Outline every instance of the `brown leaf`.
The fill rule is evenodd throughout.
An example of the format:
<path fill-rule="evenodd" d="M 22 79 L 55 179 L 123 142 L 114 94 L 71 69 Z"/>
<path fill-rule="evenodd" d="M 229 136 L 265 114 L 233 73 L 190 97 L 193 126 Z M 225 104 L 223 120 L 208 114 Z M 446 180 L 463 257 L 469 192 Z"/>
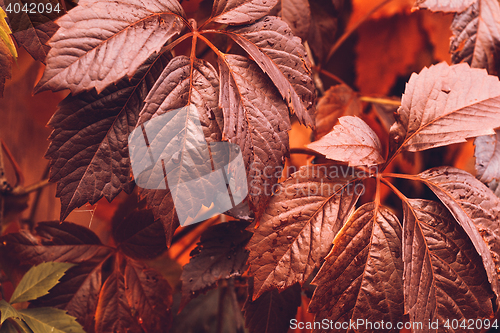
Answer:
<path fill-rule="evenodd" d="M 313 116 L 314 112 L 315 88 L 311 75 L 311 71 L 307 62 L 306 52 L 299 39 L 292 34 L 286 23 L 275 17 L 266 17 L 253 24 L 245 27 L 228 30 L 226 33 L 248 53 L 259 66 L 270 78 L 291 109 L 302 123 L 312 127 L 314 123 Z"/>
<path fill-rule="evenodd" d="M 463 228 L 481 257 L 493 290 L 498 297 L 499 293 L 497 272 L 500 272 L 500 243 L 498 242 L 500 229 L 500 199 L 493 194 L 486 186 L 467 172 L 450 167 L 440 167 L 428 170 L 418 175 L 419 179 L 427 185 L 445 205 L 459 224 Z"/>
<path fill-rule="evenodd" d="M 309 308 L 310 312 L 316 313 L 315 321 L 321 321 L 325 319 L 329 322 L 355 322 L 360 319 L 372 322 L 381 321 L 394 323 L 403 319 L 403 288 L 402 284 L 403 266 L 401 245 L 402 233 L 400 224 L 397 218 L 391 211 L 384 207 L 380 207 L 373 203 L 369 203 L 360 207 L 348 220 L 334 239 L 332 251 L 328 255 L 325 262 L 312 282 L 317 286 L 312 298 Z M 340 332 L 353 332 L 352 326 L 348 329 L 334 330 Z M 314 330 L 314 332 L 332 332 L 323 328 Z M 363 331 L 369 329 L 360 326 L 355 330 Z M 398 332 L 394 326 L 389 332 Z"/>
<path fill-rule="evenodd" d="M 456 319 L 461 322 L 470 318 L 488 318 L 493 315 L 492 301 L 495 297 L 488 282 L 488 278 L 479 255 L 463 229 L 456 223 L 454 218 L 442 204 L 426 200 L 409 199 L 407 203 L 403 201 L 404 215 L 403 252 L 404 267 L 405 312 L 409 313 L 410 319 L 413 323 L 423 323 L 423 327 L 413 330 L 417 332 L 438 332 L 426 323 L 438 321 L 439 327 L 444 327 L 446 321 Z M 458 330 L 449 330 L 453 333 Z"/>
<path fill-rule="evenodd" d="M 336 125 L 331 132 L 319 140 L 306 146 L 324 155 L 330 159 L 339 161 L 348 162 L 350 166 L 356 166 L 363 165 L 370 166 L 383 163 L 385 160 L 382 154 L 382 149 L 380 141 L 374 132 L 364 121 L 357 117 L 351 116 L 339 117 L 339 125 Z"/>
<path fill-rule="evenodd" d="M 415 6 L 421 9 L 428 9 L 434 11 L 457 12 L 461 12 L 478 0 L 416 0 Z"/>
<path fill-rule="evenodd" d="M 244 229 L 250 224 L 242 221 L 219 224 L 208 228 L 201 236 L 196 248 L 191 253 L 191 258 L 188 264 L 183 267 L 183 271 L 181 276 L 182 284 L 182 293 L 181 308 L 191 299 L 196 297 L 201 293 L 213 288 L 215 284 L 218 280 L 225 279 L 243 274 L 247 267 L 248 252 L 245 248 L 252 234 Z"/>
<path fill-rule="evenodd" d="M 168 57 L 161 56 L 147 62 L 141 66 L 131 81 L 126 78 L 98 94 L 94 91 L 87 92 L 74 96 L 69 96 L 60 103 L 58 109 L 49 122 L 54 129 L 50 137 L 51 143 L 45 156 L 51 160 L 50 181 L 58 183 L 57 196 L 61 198 L 61 220 L 65 219 L 71 211 L 87 202 L 94 204 L 104 196 L 109 201 L 113 200 L 121 191 L 130 192 L 134 186 L 132 179 L 128 147 L 128 136 L 135 127 L 147 93 L 168 62 Z"/>
<path fill-rule="evenodd" d="M 5 85 L 6 80 L 11 78 L 12 57 L 6 45 L 2 42 L 0 42 L 0 98 L 3 97 L 3 93 Z"/>
<path fill-rule="evenodd" d="M 316 127 L 314 132 L 315 139 L 317 140 L 323 137 L 328 133 L 332 131 L 339 118 L 343 116 L 360 116 L 362 112 L 362 106 L 357 94 L 352 89 L 345 85 L 340 84 L 335 86 L 330 87 L 319 100 L 316 108 L 315 119 Z"/>
<path fill-rule="evenodd" d="M 258 216 L 262 213 L 272 193 L 272 188 L 280 177 L 280 173 L 289 145 L 287 131 L 291 129 L 290 121 L 286 105 L 272 83 L 262 72 L 255 63 L 241 56 L 227 55 L 223 58 L 219 58 L 219 68 L 221 80 L 220 103 L 224 113 L 224 137 L 227 141 L 240 145 L 247 172 L 250 204 Z"/>
<path fill-rule="evenodd" d="M 249 288 L 248 297 L 243 308 L 245 319 L 245 325 L 248 329 L 249 333 L 287 333 L 290 327 L 290 320 L 294 318 L 298 307 L 301 303 L 301 290 L 300 285 L 296 284 L 291 287 L 281 292 L 274 290 L 268 291 L 252 302 L 252 288 Z"/>
<path fill-rule="evenodd" d="M 486 68 L 490 74 L 495 75 L 499 73 L 500 65 L 500 6 L 497 0 L 476 0 L 463 12 L 456 15 L 452 23 L 451 28 L 453 35 L 451 41 L 450 50 L 453 54 L 452 59 L 453 63 L 464 61 L 468 62 L 472 67 L 481 68 Z"/>
<path fill-rule="evenodd" d="M 488 183 L 494 180 L 500 180 L 500 145 L 498 144 L 500 139 L 500 131 L 497 130 L 494 135 L 484 136 L 479 137 L 474 140 L 475 149 L 474 154 L 476 160 L 475 165 L 477 178 L 484 183 Z"/>
<path fill-rule="evenodd" d="M 464 142 L 466 138 L 490 134 L 494 134 L 494 128 L 500 126 L 500 116 L 497 105 L 500 101 L 500 83 L 498 78 L 487 74 L 485 70 L 471 68 L 466 64 L 448 66 L 445 62 L 440 64 L 425 68 L 418 74 L 412 74 L 402 98 L 402 103 L 396 115 L 397 122 L 392 126 L 390 136 L 391 152 L 406 150 L 414 152 L 455 143 Z"/>
<path fill-rule="evenodd" d="M 306 39 L 314 54 L 318 58 L 318 63 L 322 63 L 335 41 L 334 37 L 337 35 L 339 21 L 338 19 L 345 10 L 344 0 L 337 1 L 323 0 L 316 0 L 309 2 L 311 17 L 310 28 Z"/>
<path fill-rule="evenodd" d="M 215 0 L 212 11 L 211 20 L 219 23 L 230 24 L 246 24 L 254 22 L 267 15 L 276 4 L 277 4 L 278 0 Z"/>
<path fill-rule="evenodd" d="M 254 299 L 271 289 L 283 290 L 298 282 L 303 284 L 330 249 L 332 240 L 340 229 L 362 191 L 356 184 L 354 170 L 342 165 L 316 165 L 302 168 L 279 186 L 261 219 L 260 223 L 248 245 L 250 252 L 249 261 L 255 281 L 255 290 Z"/>
<path fill-rule="evenodd" d="M 176 0 L 166 0 L 150 2 L 142 2 L 138 0 L 124 0 L 111 2 L 105 1 L 81 0 L 79 5 L 58 20 L 59 29 L 49 42 L 51 49 L 47 57 L 47 64 L 43 76 L 35 88 L 37 92 L 48 90 L 58 91 L 64 89 L 70 89 L 73 94 L 79 93 L 95 87 L 98 93 L 102 91 L 112 83 L 125 76 L 132 77 L 139 67 L 154 53 L 160 51 L 161 47 L 172 37 L 180 33 L 182 26 L 180 17 L 184 16 L 182 8 Z"/>
<path fill-rule="evenodd" d="M 281 11 L 279 16 L 282 20 L 286 22 L 296 36 L 300 37 L 304 41 L 305 41 L 309 33 L 311 22 L 311 12 L 309 2 L 309 0 L 281 0 Z"/>

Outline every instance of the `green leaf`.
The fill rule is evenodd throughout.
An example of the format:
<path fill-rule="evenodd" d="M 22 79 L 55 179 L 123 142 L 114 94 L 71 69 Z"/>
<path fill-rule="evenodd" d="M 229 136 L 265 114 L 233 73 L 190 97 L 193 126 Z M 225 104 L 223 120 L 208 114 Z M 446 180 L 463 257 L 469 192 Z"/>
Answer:
<path fill-rule="evenodd" d="M 57 284 L 66 271 L 74 265 L 69 263 L 50 262 L 46 262 L 33 267 L 25 274 L 13 294 L 10 302 L 11 304 L 33 300 L 47 294 L 49 290 Z"/>
<path fill-rule="evenodd" d="M 63 310 L 47 307 L 41 308 L 26 309 L 18 311 L 22 314 L 24 320 L 33 331 L 37 333 L 85 333 L 81 325 L 77 322 L 75 318 L 69 315 Z"/>
<path fill-rule="evenodd" d="M 18 332 L 25 333 L 33 333 L 26 325 L 23 321 L 19 319 L 18 321 L 17 319 L 13 321 L 9 320 L 7 320 L 0 328 L 0 333 L 20 333 Z"/>
<path fill-rule="evenodd" d="M 1 314 L 0 319 L 0 324 L 3 324 L 6 319 L 11 318 L 21 318 L 21 316 L 17 310 L 4 300 L 0 300 L 0 310 Z"/>
<path fill-rule="evenodd" d="M 17 59 L 17 52 L 15 46 L 11 37 L 11 31 L 5 20 L 7 16 L 3 9 L 1 7 L 0 9 L 0 37 L 4 42 L 9 50 L 14 59 Z"/>

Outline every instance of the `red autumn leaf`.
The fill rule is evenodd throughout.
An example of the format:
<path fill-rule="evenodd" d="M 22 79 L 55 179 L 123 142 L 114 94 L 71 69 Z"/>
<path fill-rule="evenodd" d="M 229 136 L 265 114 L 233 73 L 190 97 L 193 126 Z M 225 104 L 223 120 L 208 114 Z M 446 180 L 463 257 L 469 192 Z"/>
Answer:
<path fill-rule="evenodd" d="M 500 180 L 500 148 L 499 143 L 500 133 L 498 129 L 494 135 L 477 137 L 474 142 L 475 148 L 474 154 L 476 159 L 475 166 L 477 172 L 476 177 L 484 183 L 488 183 L 494 180 Z"/>
<path fill-rule="evenodd" d="M 268 14 L 278 1 L 279 0 L 215 0 L 214 3 L 211 18 L 208 20 L 220 23 L 229 24 L 245 24 L 254 22 Z"/>

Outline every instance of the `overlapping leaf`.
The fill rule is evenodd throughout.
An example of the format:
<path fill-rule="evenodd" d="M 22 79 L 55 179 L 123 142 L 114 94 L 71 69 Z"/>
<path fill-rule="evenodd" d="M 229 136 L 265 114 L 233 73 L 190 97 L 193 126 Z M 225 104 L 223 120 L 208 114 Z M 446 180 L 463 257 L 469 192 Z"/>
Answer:
<path fill-rule="evenodd" d="M 419 8 L 424 9 L 428 9 L 434 11 L 457 12 L 461 12 L 478 0 L 416 0 L 415 5 Z"/>
<path fill-rule="evenodd" d="M 308 0 L 282 0 L 278 2 L 279 12 L 277 16 L 281 18 L 285 22 L 286 22 L 296 36 L 300 37 L 304 41 L 306 40 L 309 34 L 311 23 L 311 12 L 310 5 Z"/>
<path fill-rule="evenodd" d="M 36 91 L 70 89 L 74 94 L 95 88 L 99 93 L 112 83 L 126 76 L 132 77 L 142 64 L 154 53 L 160 51 L 161 47 L 172 37 L 181 32 L 182 28 L 182 22 L 180 18 L 184 16 L 183 9 L 176 0 L 124 0 L 112 2 L 105 1 L 81 0 L 79 5 L 58 20 L 59 29 L 49 42 L 51 47 L 47 59 L 47 65 L 42 78 L 37 85 Z"/>
<path fill-rule="evenodd" d="M 3 97 L 3 93 L 5 85 L 6 80 L 11 78 L 11 69 L 13 57 L 17 56 L 17 52 L 10 36 L 11 31 L 5 20 L 6 15 L 2 8 L 0 8 L 0 97 Z"/>
<path fill-rule="evenodd" d="M 16 260 L 22 265 L 34 265 L 47 261 L 53 261 L 79 264 L 67 272 L 49 294 L 30 303 L 37 309 L 49 306 L 65 310 L 77 319 L 87 332 L 105 333 L 109 327 L 130 327 L 131 332 L 157 332 L 159 327 L 168 327 L 170 323 L 169 311 L 171 303 L 171 289 L 158 272 L 147 268 L 144 264 L 127 257 L 115 249 L 103 245 L 95 234 L 87 228 L 70 223 L 44 222 L 37 225 L 36 230 L 41 238 L 39 242 L 28 233 L 10 234 L 2 238 L 2 252 L 12 260 Z M 124 323 L 127 318 L 131 320 Z"/>
<path fill-rule="evenodd" d="M 500 126 L 500 83 L 497 77 L 489 75 L 483 70 L 470 68 L 468 64 L 461 64 L 450 66 L 444 62 L 429 68 L 425 68 L 418 74 L 412 74 L 404 93 L 401 105 L 396 115 L 397 122 L 391 127 L 390 137 L 391 152 L 404 150 L 417 151 L 462 142 L 467 138 L 483 135 L 495 134 L 493 129 Z"/>
<path fill-rule="evenodd" d="M 290 327 L 290 320 L 295 317 L 298 307 L 301 303 L 301 290 L 300 285 L 296 284 L 291 287 L 281 292 L 275 290 L 267 291 L 258 298 L 252 301 L 252 289 L 249 290 L 249 295 L 243 309 L 245 313 L 245 325 L 248 329 L 250 333 L 287 333 Z"/>
<path fill-rule="evenodd" d="M 199 293 L 207 290 L 213 287 L 216 282 L 221 279 L 227 279 L 233 276 L 239 276 L 246 270 L 247 266 L 248 252 L 245 247 L 252 234 L 244 229 L 249 225 L 245 222 L 222 223 L 211 227 L 203 233 L 197 246 L 191 253 L 191 258 L 188 264 L 183 267 L 183 271 L 181 276 L 182 284 L 182 298 L 181 307 L 187 303 L 190 299 L 196 297 Z"/>
<path fill-rule="evenodd" d="M 288 132 L 291 128 L 287 107 L 270 81 L 253 62 L 241 56 L 225 55 L 223 59 L 219 58 L 219 67 L 221 79 L 220 104 L 224 112 L 224 137 L 233 143 L 238 144 L 241 148 L 248 175 L 250 203 L 259 216 L 265 208 L 267 202 L 272 193 L 272 188 L 281 176 L 279 172 L 284 161 L 285 156 L 288 152 Z"/>
<path fill-rule="evenodd" d="M 500 245 L 498 241 L 500 227 L 500 199 L 493 194 L 485 185 L 466 172 L 452 167 L 439 167 L 424 172 L 418 175 L 419 179 L 423 181 L 436 195 L 448 209 L 470 239 L 481 258 L 493 291 L 498 295 L 498 273 L 500 269 Z"/>
<path fill-rule="evenodd" d="M 12 32 L 6 22 L 5 19 L 7 16 L 3 9 L 0 6 L 0 39 L 2 40 L 4 45 L 9 49 L 10 53 L 13 58 L 17 58 L 17 52 L 11 36 Z"/>
<path fill-rule="evenodd" d="M 211 19 L 209 19 L 219 23 L 230 24 L 245 24 L 254 22 L 268 14 L 278 1 L 279 0 L 215 0 L 214 2 Z"/>
<path fill-rule="evenodd" d="M 34 309 L 25 309 L 18 311 L 23 315 L 23 319 L 34 332 L 41 333 L 84 333 L 84 331 L 80 325 L 75 319 L 76 318 L 67 315 L 65 311 L 59 309 L 49 308 L 38 308 Z"/>
<path fill-rule="evenodd" d="M 329 88 L 325 93 L 325 95 L 319 99 L 316 109 L 315 120 L 316 125 L 315 132 L 315 139 L 317 140 L 323 137 L 328 133 L 332 131 L 339 118 L 343 116 L 360 116 L 362 112 L 362 105 L 356 93 L 352 89 L 345 85 L 340 84 Z"/>
<path fill-rule="evenodd" d="M 475 165 L 477 178 L 484 183 L 490 183 L 491 181 L 500 179 L 500 147 L 499 143 L 500 135 L 500 131 L 497 130 L 494 135 L 477 137 L 474 142 L 475 148 L 475 156 L 476 160 Z"/>
<path fill-rule="evenodd" d="M 0 3 L 5 8 L 10 8 L 11 10 L 8 14 L 9 22 L 12 28 L 13 35 L 17 43 L 23 46 L 30 54 L 35 59 L 44 62 L 50 48 L 46 43 L 52 37 L 59 27 L 54 21 L 64 14 L 64 8 L 58 0 L 42 0 L 35 2 L 24 0 L 2 0 Z M 22 10 L 16 11 L 17 5 Z M 35 8 L 32 4 L 36 4 Z"/>
<path fill-rule="evenodd" d="M 284 290 L 297 282 L 304 283 L 330 249 L 332 240 L 340 229 L 359 196 L 363 192 L 361 184 L 356 187 L 354 170 L 342 165 L 317 165 L 319 166 L 303 167 L 285 182 L 281 183 L 260 221 L 260 225 L 248 245 L 250 252 L 249 260 L 255 281 L 255 287 L 254 300 L 268 290 L 275 289 Z"/>
<path fill-rule="evenodd" d="M 314 126 L 313 114 L 314 112 L 315 90 L 305 51 L 299 38 L 293 36 L 286 23 L 275 17 L 265 17 L 254 24 L 244 27 L 231 29 L 225 32 L 248 53 L 259 66 L 270 78 L 291 109 L 303 124 Z"/>
<path fill-rule="evenodd" d="M 411 322 L 424 324 L 414 332 L 438 332 L 435 328 L 428 327 L 428 323 L 438 321 L 440 327 L 444 327 L 445 321 L 456 319 L 461 322 L 470 318 L 488 318 L 493 314 L 492 301 L 495 296 L 492 291 L 480 257 L 464 230 L 456 223 L 454 218 L 444 206 L 439 203 L 431 201 L 411 199 L 403 203 L 404 212 L 403 257 L 405 267 L 404 274 L 405 312 L 409 313 Z"/>
<path fill-rule="evenodd" d="M 58 181 L 57 194 L 62 202 L 61 220 L 65 219 L 72 210 L 88 202 L 94 204 L 104 196 L 110 201 L 123 190 L 130 193 L 134 185 L 130 176 L 131 172 L 127 142 L 129 134 L 135 127 L 146 96 L 168 61 L 167 57 L 161 56 L 140 67 L 134 78 L 122 80 L 99 94 L 93 91 L 74 96 L 69 96 L 59 104 L 59 108 L 48 124 L 54 128 L 50 138 L 51 142 L 46 155 L 51 161 L 50 181 Z"/>
<path fill-rule="evenodd" d="M 335 237 L 333 249 L 328 255 L 325 262 L 312 283 L 317 286 L 308 310 L 316 314 L 315 321 L 326 319 L 333 322 L 355 322 L 359 319 L 372 322 L 381 321 L 394 323 L 403 320 L 403 264 L 401 244 L 402 232 L 400 224 L 396 216 L 386 208 L 378 206 L 371 202 L 360 207 L 349 219 Z M 335 331 L 353 332 L 352 326 Z M 327 332 L 331 331 L 321 327 L 314 332 Z M 356 326 L 353 330 L 364 330 L 368 327 Z M 391 332 L 397 332 L 396 327 L 392 327 Z"/>
<path fill-rule="evenodd" d="M 383 163 L 385 159 L 382 155 L 382 147 L 379 139 L 375 133 L 364 121 L 357 117 L 351 116 L 345 116 L 338 119 L 340 124 L 335 126 L 331 132 L 320 139 L 308 145 L 308 147 L 326 156 L 327 158 L 339 161 L 348 162 L 350 166 L 354 166 L 365 165 L 370 166 Z"/>

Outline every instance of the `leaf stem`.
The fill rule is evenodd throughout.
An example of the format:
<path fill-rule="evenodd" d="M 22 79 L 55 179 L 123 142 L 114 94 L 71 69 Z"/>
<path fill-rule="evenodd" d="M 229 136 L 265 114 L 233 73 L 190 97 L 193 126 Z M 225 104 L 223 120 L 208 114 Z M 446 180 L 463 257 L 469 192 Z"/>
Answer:
<path fill-rule="evenodd" d="M 404 179 L 411 180 L 420 180 L 414 175 L 401 174 L 393 173 L 382 173 L 382 177 L 388 177 Z"/>
<path fill-rule="evenodd" d="M 364 102 L 379 104 L 382 104 L 396 106 L 400 107 L 401 103 L 400 101 L 393 100 L 386 98 L 381 98 L 365 96 L 361 96 L 359 99 Z"/>
<path fill-rule="evenodd" d="M 368 12 L 358 21 L 347 31 L 342 35 L 332 47 L 329 52 L 326 58 L 325 59 L 325 64 L 329 61 L 331 57 L 337 50 L 354 31 L 363 23 L 374 13 L 392 0 L 385 0 L 380 3 L 374 7 Z"/>
<path fill-rule="evenodd" d="M 311 149 L 303 147 L 304 148 L 290 148 L 290 154 L 299 154 L 310 155 L 318 157 L 324 157 L 324 155 L 317 152 Z"/>
<path fill-rule="evenodd" d="M 347 84 L 341 79 L 339 77 L 328 71 L 323 69 L 319 66 L 313 65 L 312 68 L 314 70 L 336 81 L 341 84 L 345 85 L 349 87 L 349 85 Z"/>

